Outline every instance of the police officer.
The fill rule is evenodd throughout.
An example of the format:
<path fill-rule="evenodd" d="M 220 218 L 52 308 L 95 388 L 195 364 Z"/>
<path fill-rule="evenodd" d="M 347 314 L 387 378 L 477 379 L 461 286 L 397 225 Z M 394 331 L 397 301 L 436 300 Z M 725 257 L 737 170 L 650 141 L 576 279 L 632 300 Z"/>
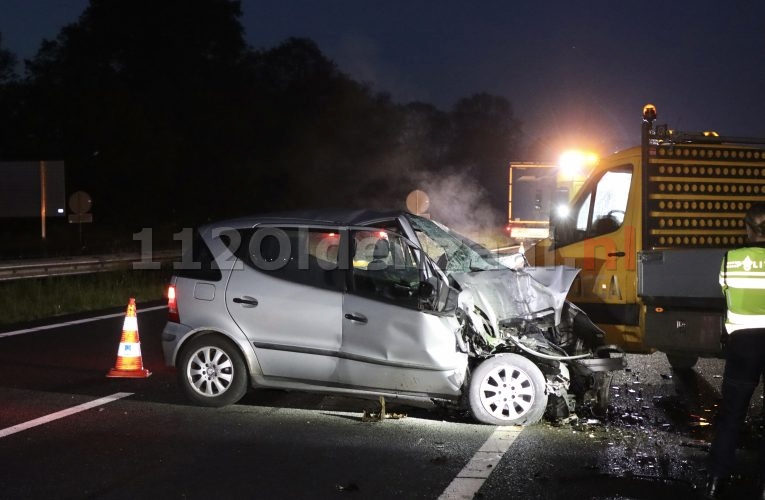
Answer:
<path fill-rule="evenodd" d="M 722 263 L 720 273 L 720 283 L 726 299 L 727 310 L 725 327 L 729 335 L 722 387 L 722 401 L 716 421 L 716 433 L 712 443 L 709 459 L 709 474 L 705 488 L 706 496 L 717 499 L 728 480 L 735 464 L 735 454 L 738 436 L 746 416 L 752 394 L 758 385 L 765 366 L 765 204 L 759 203 L 751 206 L 745 217 L 749 246 L 728 251 Z M 765 498 L 763 488 L 765 477 L 765 439 L 760 446 L 760 477 L 758 498 Z"/>

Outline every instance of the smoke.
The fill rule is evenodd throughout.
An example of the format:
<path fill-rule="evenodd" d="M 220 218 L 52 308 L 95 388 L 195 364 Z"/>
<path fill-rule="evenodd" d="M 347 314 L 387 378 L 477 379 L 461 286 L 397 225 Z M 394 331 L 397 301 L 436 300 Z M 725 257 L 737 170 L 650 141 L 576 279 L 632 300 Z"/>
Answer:
<path fill-rule="evenodd" d="M 490 202 L 487 189 L 479 184 L 475 177 L 470 174 L 470 170 L 453 168 L 437 175 L 429 174 L 420 174 L 417 188 L 425 192 L 430 200 L 429 213 L 432 218 L 452 228 L 461 233 L 474 237 L 493 234 L 502 225 L 500 218 Z"/>
<path fill-rule="evenodd" d="M 504 213 L 500 213 L 492 203 L 487 188 L 478 181 L 471 167 L 444 167 L 437 171 L 426 169 L 420 166 L 407 155 L 392 155 L 378 163 L 376 168 L 361 168 L 367 178 L 357 184 L 359 188 L 353 201 L 353 205 L 382 209 L 406 209 L 406 196 L 416 189 L 426 192 L 429 202 L 428 216 L 466 235 L 480 233 L 492 233 L 504 225 Z M 507 183 L 507 179 L 498 179 L 497 182 Z"/>
<path fill-rule="evenodd" d="M 481 172 L 479 166 L 468 164 L 449 164 L 442 160 L 449 155 L 450 145 L 433 140 L 428 120 L 419 120 L 415 117 L 400 131 L 396 144 L 383 157 L 369 158 L 363 165 L 357 165 L 356 172 L 361 174 L 353 184 L 357 187 L 352 202 L 356 205 L 372 208 L 406 209 L 406 196 L 414 190 L 420 190 L 427 194 L 429 202 L 427 215 L 457 231 L 476 240 L 486 236 L 496 237 L 502 230 L 506 221 L 507 191 L 508 178 L 496 178 L 488 171 Z M 482 179 L 491 178 L 492 185 L 488 187 Z"/>

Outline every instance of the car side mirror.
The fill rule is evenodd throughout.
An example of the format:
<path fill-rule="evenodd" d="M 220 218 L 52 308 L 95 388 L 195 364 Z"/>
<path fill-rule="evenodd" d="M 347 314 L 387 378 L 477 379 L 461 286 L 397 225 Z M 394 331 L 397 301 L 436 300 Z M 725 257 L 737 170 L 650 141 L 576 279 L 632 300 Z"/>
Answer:
<path fill-rule="evenodd" d="M 421 300 L 430 310 L 441 313 L 451 313 L 457 309 L 459 291 L 437 277 L 431 275 L 427 280 L 420 283 L 418 292 Z"/>
<path fill-rule="evenodd" d="M 432 298 L 436 293 L 438 287 L 437 278 L 433 277 L 429 277 L 425 282 L 420 282 L 419 287 L 418 293 L 420 298 L 427 300 Z"/>

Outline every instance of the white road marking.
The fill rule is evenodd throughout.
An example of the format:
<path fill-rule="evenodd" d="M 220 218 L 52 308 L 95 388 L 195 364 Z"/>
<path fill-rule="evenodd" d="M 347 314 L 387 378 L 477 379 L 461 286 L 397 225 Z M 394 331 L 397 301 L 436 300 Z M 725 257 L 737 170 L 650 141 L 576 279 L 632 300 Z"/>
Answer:
<path fill-rule="evenodd" d="M 18 335 L 68 326 L 86 323 L 116 317 L 125 316 L 126 312 L 121 312 L 112 314 L 86 318 L 61 323 L 49 324 L 31 328 L 1 333 L 0 334 L 0 338 L 8 337 Z M 147 312 L 167 308 L 167 306 L 161 305 L 137 310 L 137 313 Z"/>
<path fill-rule="evenodd" d="M 510 447 L 524 428 L 520 426 L 504 426 L 497 428 L 440 496 L 438 500 L 472 499 L 497 465 L 504 454 Z"/>
<path fill-rule="evenodd" d="M 133 395 L 135 393 L 124 393 L 120 392 L 112 395 L 60 411 L 0 430 L 0 439 L 30 428 L 45 424 L 55 420 L 59 419 L 99 406 L 115 401 L 119 399 Z"/>

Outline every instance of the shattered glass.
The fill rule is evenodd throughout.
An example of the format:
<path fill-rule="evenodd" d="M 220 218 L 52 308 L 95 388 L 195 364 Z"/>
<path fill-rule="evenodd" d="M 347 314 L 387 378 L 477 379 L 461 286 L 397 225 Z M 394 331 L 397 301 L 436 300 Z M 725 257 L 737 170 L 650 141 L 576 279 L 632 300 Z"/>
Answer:
<path fill-rule="evenodd" d="M 473 326 L 487 346 L 492 348 L 504 342 L 500 334 L 502 322 L 518 318 L 529 320 L 535 320 L 554 313 L 554 326 L 561 324 L 561 316 L 567 293 L 579 270 L 563 267 L 511 269 L 504 265 L 486 248 L 431 220 L 407 214 L 407 218 L 414 229 L 425 251 L 449 277 L 457 283 L 461 292 L 459 298 L 459 309 L 469 317 Z"/>

